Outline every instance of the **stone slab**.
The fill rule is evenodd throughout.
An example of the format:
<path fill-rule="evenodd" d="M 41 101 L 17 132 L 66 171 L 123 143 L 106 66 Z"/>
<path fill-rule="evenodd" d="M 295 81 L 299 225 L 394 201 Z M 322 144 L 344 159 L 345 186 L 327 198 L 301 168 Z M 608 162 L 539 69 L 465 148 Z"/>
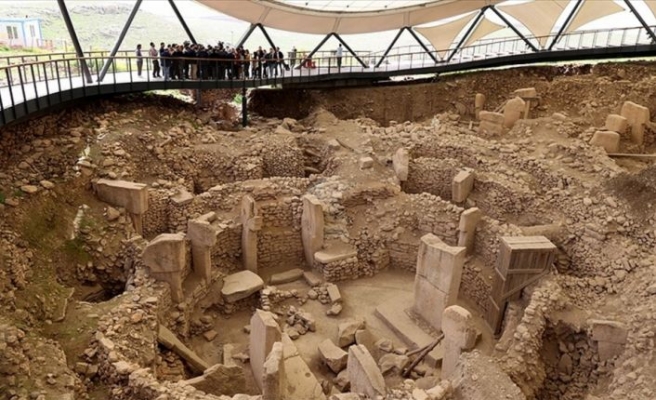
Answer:
<path fill-rule="evenodd" d="M 147 185 L 140 183 L 124 181 L 103 179 L 100 179 L 92 184 L 99 199 L 114 206 L 123 207 L 129 212 L 135 214 L 144 214 L 148 209 L 148 192 Z"/>
<path fill-rule="evenodd" d="M 270 277 L 270 284 L 274 285 L 288 283 L 296 281 L 302 278 L 304 272 L 302 269 L 297 268 L 273 275 Z"/>
<path fill-rule="evenodd" d="M 337 285 L 332 283 L 327 284 L 327 289 L 331 304 L 336 304 L 334 303 L 342 302 L 342 299 L 341 294 Z"/>
<path fill-rule="evenodd" d="M 323 281 L 319 276 L 314 273 L 309 271 L 305 271 L 303 274 L 303 277 L 308 285 L 311 287 L 319 286 Z"/>
<path fill-rule="evenodd" d="M 351 392 L 365 395 L 372 399 L 386 395 L 386 386 L 384 378 L 374 359 L 366 348 L 360 345 L 354 345 L 349 348 L 347 368 L 349 379 L 351 383 Z"/>
<path fill-rule="evenodd" d="M 174 352 L 184 359 L 192 370 L 198 373 L 202 373 L 209 368 L 209 364 L 202 359 L 194 352 L 181 342 L 174 333 L 164 326 L 160 324 L 158 330 L 158 342 L 166 348 Z"/>
<path fill-rule="evenodd" d="M 597 130 L 590 141 L 590 146 L 598 146 L 603 148 L 608 153 L 615 153 L 619 151 L 620 139 L 620 134 L 616 132 L 610 131 L 598 131 Z"/>
<path fill-rule="evenodd" d="M 224 284 L 221 293 L 226 302 L 232 303 L 246 298 L 262 289 L 264 286 L 264 282 L 261 277 L 251 271 L 245 270 L 228 276 L 224 278 Z"/>
<path fill-rule="evenodd" d="M 323 264 L 327 264 L 337 262 L 348 259 L 353 257 L 357 257 L 357 251 L 354 249 L 347 249 L 331 250 L 329 249 L 316 252 L 314 256 L 315 257 L 315 261 Z"/>
<path fill-rule="evenodd" d="M 339 347 L 334 344 L 332 340 L 326 339 L 318 345 L 318 350 L 321 360 L 336 374 L 343 370 L 347 366 L 348 353 Z"/>
<path fill-rule="evenodd" d="M 323 393 L 322 386 L 298 352 L 296 347 L 288 335 L 283 334 L 282 337 L 286 386 L 284 394 L 284 399 L 289 400 L 325 400 L 326 396 Z"/>

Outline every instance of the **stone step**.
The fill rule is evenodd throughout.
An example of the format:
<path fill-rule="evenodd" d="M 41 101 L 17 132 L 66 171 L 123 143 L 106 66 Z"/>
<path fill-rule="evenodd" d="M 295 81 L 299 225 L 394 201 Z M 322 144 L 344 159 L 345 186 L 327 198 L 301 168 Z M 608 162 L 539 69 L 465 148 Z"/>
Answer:
<path fill-rule="evenodd" d="M 326 249 L 316 252 L 314 256 L 316 261 L 322 264 L 327 264 L 337 262 L 348 259 L 353 257 L 357 257 L 357 250 L 349 246 L 341 246 L 336 248 Z"/>
<path fill-rule="evenodd" d="M 275 274 L 270 277 L 269 284 L 274 285 L 288 283 L 293 282 L 302 278 L 304 271 L 298 268 L 296 268 L 284 272 Z"/>
<path fill-rule="evenodd" d="M 436 332 L 432 335 L 426 332 L 413 321 L 406 310 L 411 309 L 414 299 L 413 293 L 405 293 L 379 305 L 376 309 L 375 313 L 378 318 L 395 333 L 397 337 L 407 345 L 412 350 L 422 348 L 432 343 L 437 336 Z M 443 344 L 441 343 L 425 357 L 426 362 L 434 368 L 441 362 L 443 355 Z"/>

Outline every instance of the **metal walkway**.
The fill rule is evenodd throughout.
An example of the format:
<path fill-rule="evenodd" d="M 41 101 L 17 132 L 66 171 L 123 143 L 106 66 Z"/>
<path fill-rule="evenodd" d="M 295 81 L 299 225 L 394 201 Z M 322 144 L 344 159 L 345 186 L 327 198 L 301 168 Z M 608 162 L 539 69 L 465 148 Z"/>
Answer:
<path fill-rule="evenodd" d="M 36 113 L 47 112 L 58 106 L 64 106 L 73 101 L 105 95 L 172 89 L 244 89 L 271 86 L 300 88 L 325 87 L 341 87 L 357 85 L 370 85 L 396 77 L 453 72 L 541 63 L 601 59 L 648 57 L 656 55 L 656 46 L 644 28 L 628 28 L 623 30 L 589 31 L 564 35 L 552 50 L 532 51 L 522 39 L 483 41 L 474 46 L 457 50 L 457 54 L 435 64 L 434 57 L 444 53 L 440 51 L 428 53 L 410 48 L 389 52 L 383 60 L 378 52 L 356 58 L 348 56 L 343 57 L 341 69 L 337 67 L 336 57 L 325 57 L 312 59 L 315 68 L 293 68 L 275 77 L 250 79 L 233 79 L 165 80 L 152 77 L 151 60 L 145 59 L 142 77 L 137 77 L 135 57 L 120 56 L 111 58 L 111 68 L 103 80 L 99 82 L 97 65 L 106 64 L 107 56 L 87 57 L 82 60 L 74 57 L 22 63 L 0 67 L 0 126 L 29 117 Z M 211 59 L 205 60 L 195 59 L 206 75 L 211 70 L 215 73 L 222 67 L 234 67 L 234 61 Z M 89 68 L 89 77 L 84 69 L 85 63 Z"/>

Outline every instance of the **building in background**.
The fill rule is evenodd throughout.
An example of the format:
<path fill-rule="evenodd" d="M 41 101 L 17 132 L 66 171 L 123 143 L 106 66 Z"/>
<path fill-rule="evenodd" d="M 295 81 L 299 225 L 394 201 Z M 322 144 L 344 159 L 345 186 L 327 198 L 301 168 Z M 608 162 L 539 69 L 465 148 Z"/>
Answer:
<path fill-rule="evenodd" d="M 27 17 L 23 18 L 0 18 L 0 44 L 14 48 L 25 48 L 48 47 L 47 43 L 43 39 L 41 25 L 41 20 L 38 18 L 32 18 Z"/>

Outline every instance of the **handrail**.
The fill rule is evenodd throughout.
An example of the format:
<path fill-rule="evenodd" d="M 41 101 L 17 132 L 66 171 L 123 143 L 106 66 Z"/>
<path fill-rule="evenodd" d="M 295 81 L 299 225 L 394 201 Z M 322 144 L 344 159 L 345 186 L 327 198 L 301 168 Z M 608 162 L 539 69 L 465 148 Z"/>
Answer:
<path fill-rule="evenodd" d="M 143 70 L 142 76 L 137 76 L 137 57 L 133 55 L 101 56 L 40 60 L 0 67 L 0 126 L 11 120 L 48 106 L 55 95 L 60 102 L 72 99 L 74 90 L 78 90 L 76 97 L 105 93 L 114 93 L 138 90 L 221 87 L 246 88 L 282 83 L 302 83 L 332 79 L 331 75 L 340 76 L 345 73 L 349 79 L 358 75 L 366 79 L 442 71 L 458 70 L 457 64 L 481 65 L 480 60 L 493 60 L 483 65 L 503 65 L 503 61 L 493 61 L 508 56 L 521 56 L 524 61 L 530 59 L 531 54 L 535 54 L 534 60 L 545 60 L 541 55 L 558 52 L 558 57 L 570 50 L 591 50 L 585 54 L 597 54 L 596 49 L 609 49 L 621 47 L 617 54 L 624 54 L 637 45 L 641 55 L 656 47 L 643 27 L 631 28 L 573 32 L 561 36 L 554 50 L 543 50 L 534 53 L 521 38 L 492 41 L 485 40 L 460 49 L 453 53 L 453 49 L 445 50 L 449 56 L 441 59 L 437 62 L 424 51 L 389 54 L 385 62 L 376 67 L 376 54 L 363 58 L 367 66 L 363 67 L 353 55 L 345 54 L 339 59 L 332 53 L 327 57 L 314 57 L 310 60 L 297 58 L 298 67 L 285 71 L 276 60 L 237 60 L 233 59 L 173 57 L 162 58 L 145 55 L 141 58 Z M 176 70 L 182 84 L 174 83 L 151 77 L 155 60 L 160 61 L 166 60 L 178 66 Z M 103 83 L 97 80 L 98 71 L 107 61 L 111 67 Z M 196 64 L 199 76 L 185 76 L 182 70 L 189 63 Z M 94 82 L 87 82 L 83 75 L 82 61 L 86 62 L 94 76 Z M 245 73 L 252 68 L 251 77 Z"/>

